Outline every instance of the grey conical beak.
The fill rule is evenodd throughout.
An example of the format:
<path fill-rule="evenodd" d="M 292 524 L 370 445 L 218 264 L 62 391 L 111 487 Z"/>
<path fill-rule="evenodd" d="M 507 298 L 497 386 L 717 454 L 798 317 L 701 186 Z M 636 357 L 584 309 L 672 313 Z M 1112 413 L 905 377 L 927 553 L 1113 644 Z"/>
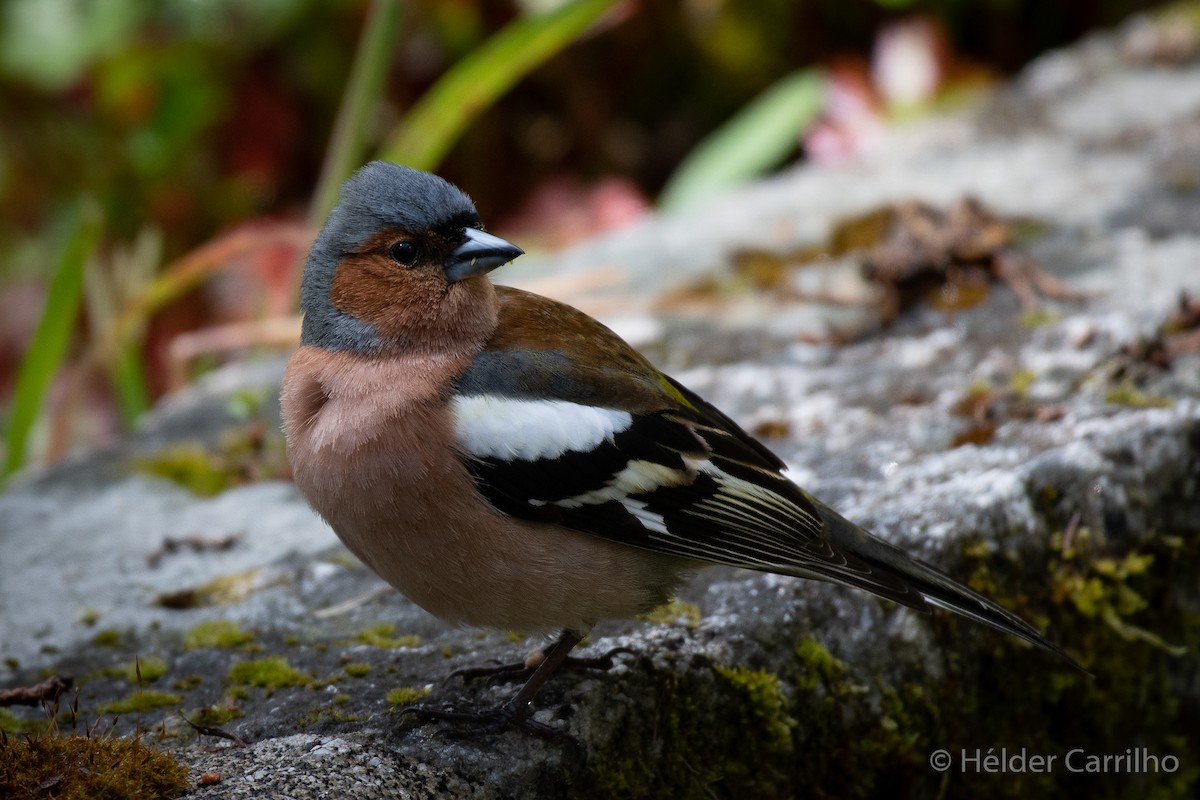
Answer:
<path fill-rule="evenodd" d="M 475 228 L 465 228 L 465 241 L 454 250 L 443 266 L 446 277 L 449 282 L 455 282 L 471 277 L 484 274 L 516 258 L 524 253 L 522 249 L 499 237 L 487 233 Z"/>

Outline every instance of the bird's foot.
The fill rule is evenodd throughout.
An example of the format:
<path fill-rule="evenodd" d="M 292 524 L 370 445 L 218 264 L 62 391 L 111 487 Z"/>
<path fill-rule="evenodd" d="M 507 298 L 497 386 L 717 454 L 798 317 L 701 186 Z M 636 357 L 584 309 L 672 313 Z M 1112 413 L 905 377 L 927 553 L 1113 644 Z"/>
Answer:
<path fill-rule="evenodd" d="M 453 671 L 447 676 L 446 681 L 458 677 L 467 683 L 486 678 L 488 684 L 501 684 L 526 682 L 551 653 L 555 645 L 548 648 L 536 651 L 523 661 L 479 667 L 465 668 Z M 607 671 L 613 668 L 615 657 L 622 654 L 637 655 L 636 651 L 627 647 L 616 647 L 599 656 L 586 658 L 569 656 L 562 660 L 561 668 L 576 670 L 588 670 Z"/>
<path fill-rule="evenodd" d="M 528 731 L 542 736 L 573 741 L 567 733 L 529 718 L 530 702 L 554 671 L 568 660 L 568 655 L 583 637 L 582 633 L 566 628 L 555 643 L 522 663 L 456 672 L 467 680 L 487 676 L 510 680 L 526 679 L 520 690 L 502 706 L 492 711 L 461 711 L 424 704 L 409 706 L 402 711 L 426 721 L 440 721 L 460 724 L 459 731 L 467 733 L 496 730 L 511 725 L 517 725 Z M 611 668 L 613 656 L 621 652 L 632 652 L 625 648 L 616 648 L 598 659 L 578 659 L 583 663 Z"/>
<path fill-rule="evenodd" d="M 530 717 L 528 703 L 518 705 L 511 701 L 494 709 L 480 711 L 457 710 L 449 707 L 424 704 L 416 704 L 402 708 L 399 713 L 415 717 L 423 722 L 443 722 L 452 723 L 450 730 L 462 735 L 497 732 L 509 726 L 514 726 L 543 737 L 553 739 L 570 738 L 566 733 L 556 728 L 534 720 Z"/>

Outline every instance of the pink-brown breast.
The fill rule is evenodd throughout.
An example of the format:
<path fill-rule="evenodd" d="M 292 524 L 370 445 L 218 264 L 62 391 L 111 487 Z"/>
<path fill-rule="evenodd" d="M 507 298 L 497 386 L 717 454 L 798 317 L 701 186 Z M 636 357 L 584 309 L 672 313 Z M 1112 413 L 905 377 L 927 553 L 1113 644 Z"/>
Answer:
<path fill-rule="evenodd" d="M 452 378 L 463 371 L 468 357 L 406 356 L 368 357 L 302 346 L 289 360 L 282 392 L 284 428 L 296 486 L 356 556 L 417 604 L 446 621 L 532 631 L 568 627 L 585 628 L 599 619 L 637 614 L 667 600 L 688 567 L 685 562 L 555 526 L 519 520 L 494 510 L 478 492 L 455 444 L 454 423 L 445 392 Z"/>

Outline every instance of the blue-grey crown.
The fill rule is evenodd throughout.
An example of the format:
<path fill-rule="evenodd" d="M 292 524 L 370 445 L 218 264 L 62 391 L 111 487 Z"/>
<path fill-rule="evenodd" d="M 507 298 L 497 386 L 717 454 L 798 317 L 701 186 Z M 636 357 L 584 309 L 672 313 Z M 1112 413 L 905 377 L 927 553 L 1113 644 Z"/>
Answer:
<path fill-rule="evenodd" d="M 309 253 L 301 286 L 301 309 L 304 315 L 301 342 L 306 345 L 315 345 L 331 350 L 374 351 L 378 346 L 378 337 L 370 324 L 346 315 L 333 307 L 329 299 L 335 268 L 343 256 L 355 250 L 384 228 L 398 228 L 415 233 L 451 223 L 478 225 L 478 217 L 471 199 L 456 187 L 436 175 L 389 162 L 374 161 L 361 168 L 342 185 L 338 205 L 330 214 Z"/>

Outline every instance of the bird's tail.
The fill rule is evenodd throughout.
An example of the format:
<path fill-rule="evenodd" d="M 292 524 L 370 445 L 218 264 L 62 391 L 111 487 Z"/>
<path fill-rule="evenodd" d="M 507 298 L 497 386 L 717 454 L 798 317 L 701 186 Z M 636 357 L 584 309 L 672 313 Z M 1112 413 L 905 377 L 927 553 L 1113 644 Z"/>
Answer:
<path fill-rule="evenodd" d="M 963 585 L 935 567 L 912 557 L 890 544 L 870 534 L 818 501 L 813 501 L 824 519 L 830 540 L 835 547 L 865 563 L 875 570 L 898 579 L 920 595 L 924 602 L 911 595 L 904 597 L 886 596 L 922 611 L 928 611 L 927 604 L 943 608 L 1026 641 L 1060 657 L 1085 674 L 1089 674 L 1072 658 L 1048 639 L 1035 627 L 1020 617 L 977 592 Z"/>

